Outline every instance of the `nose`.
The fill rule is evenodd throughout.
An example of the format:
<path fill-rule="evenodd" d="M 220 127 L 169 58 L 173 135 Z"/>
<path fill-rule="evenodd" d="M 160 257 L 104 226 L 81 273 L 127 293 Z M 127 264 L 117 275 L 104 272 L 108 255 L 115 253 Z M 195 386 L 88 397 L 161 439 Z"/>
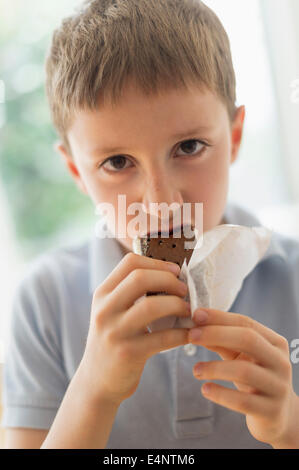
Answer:
<path fill-rule="evenodd" d="M 147 179 L 142 200 L 144 212 L 150 216 L 156 217 L 156 218 L 169 220 L 169 225 L 172 226 L 172 220 L 175 216 L 175 214 L 182 216 L 183 198 L 180 189 L 175 186 L 173 181 L 171 181 L 167 174 L 159 172 L 161 173 L 156 174 Z"/>

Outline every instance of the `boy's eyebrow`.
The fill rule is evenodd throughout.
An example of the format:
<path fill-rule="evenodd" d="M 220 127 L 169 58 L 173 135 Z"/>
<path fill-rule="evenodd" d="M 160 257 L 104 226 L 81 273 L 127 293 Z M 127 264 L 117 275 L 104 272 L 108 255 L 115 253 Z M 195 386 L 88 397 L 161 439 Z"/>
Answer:
<path fill-rule="evenodd" d="M 182 138 L 190 136 L 198 132 L 210 130 L 210 126 L 201 126 L 190 130 L 175 134 L 171 136 L 171 139 L 182 139 Z M 119 147 L 97 147 L 90 153 L 93 155 L 115 153 L 123 151 L 123 148 Z"/>
<path fill-rule="evenodd" d="M 187 137 L 198 132 L 210 130 L 210 126 L 199 126 L 201 127 L 197 127 L 188 131 L 186 131 L 173 135 L 172 136 L 173 139 L 178 139 L 182 138 Z"/>

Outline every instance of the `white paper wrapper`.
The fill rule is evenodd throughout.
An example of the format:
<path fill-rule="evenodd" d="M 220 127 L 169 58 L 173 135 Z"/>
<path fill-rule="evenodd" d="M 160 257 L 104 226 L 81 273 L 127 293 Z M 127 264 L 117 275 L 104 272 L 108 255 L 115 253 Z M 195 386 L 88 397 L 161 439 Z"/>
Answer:
<path fill-rule="evenodd" d="M 148 330 L 152 332 L 170 328 L 190 328 L 196 325 L 192 320 L 194 311 L 200 307 L 206 307 L 226 311 L 230 309 L 242 286 L 244 279 L 254 268 L 265 254 L 271 241 L 272 231 L 264 227 L 248 227 L 236 225 L 227 224 L 217 226 L 203 235 L 203 239 L 198 240 L 188 265 L 184 260 L 179 277 L 188 285 L 188 293 L 185 299 L 191 303 L 191 318 L 183 318 L 172 315 L 155 321 L 148 325 Z"/>

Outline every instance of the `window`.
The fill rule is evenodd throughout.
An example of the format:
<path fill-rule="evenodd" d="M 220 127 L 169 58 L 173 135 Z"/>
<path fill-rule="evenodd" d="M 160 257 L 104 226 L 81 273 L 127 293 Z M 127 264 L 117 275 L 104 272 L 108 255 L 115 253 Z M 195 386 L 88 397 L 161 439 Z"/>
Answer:
<path fill-rule="evenodd" d="M 69 212 L 69 232 L 74 235 L 76 227 L 79 237 L 87 225 L 88 216 L 93 217 L 93 209 L 74 188 L 73 182 L 67 176 L 64 167 L 56 161 L 52 143 L 56 137 L 53 131 L 43 87 L 44 83 L 43 65 L 47 47 L 53 30 L 63 17 L 71 12 L 81 2 L 72 0 L 63 0 L 47 2 L 32 0 L 11 0 L 0 4 L 0 135 L 0 220 L 1 232 L 0 255 L 0 283 L 6 287 L 1 290 L 0 305 L 0 364 L 4 358 L 3 340 L 7 335 L 12 298 L 16 285 L 28 261 L 44 249 L 62 242 L 61 228 L 66 217 Z M 82 224 L 76 222 L 71 225 L 76 211 Z M 45 158 L 49 164 L 44 164 Z"/>
<path fill-rule="evenodd" d="M 286 175 L 282 162 L 282 145 L 277 118 L 277 105 L 273 79 L 271 72 L 269 56 L 262 17 L 260 2 L 256 0 L 241 2 L 237 0 L 205 0 L 204 2 L 215 11 L 225 28 L 230 39 L 234 65 L 237 81 L 237 99 L 238 105 L 245 105 L 246 109 L 245 131 L 243 137 L 243 141 L 238 160 L 231 168 L 230 199 L 247 207 L 255 212 L 264 206 L 290 201 L 290 197 Z"/>

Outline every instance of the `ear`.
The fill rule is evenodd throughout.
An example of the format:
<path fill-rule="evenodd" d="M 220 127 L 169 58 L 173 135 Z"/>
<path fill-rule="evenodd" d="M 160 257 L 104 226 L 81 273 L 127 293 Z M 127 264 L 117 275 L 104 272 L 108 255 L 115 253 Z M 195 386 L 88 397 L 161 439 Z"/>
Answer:
<path fill-rule="evenodd" d="M 80 190 L 82 192 L 88 196 L 88 192 L 79 172 L 77 167 L 75 164 L 73 159 L 69 154 L 64 145 L 60 142 L 55 142 L 54 147 L 55 151 L 61 155 L 64 161 L 69 172 Z"/>
<path fill-rule="evenodd" d="M 238 156 L 239 151 L 242 139 L 244 125 L 245 115 L 245 106 L 241 106 L 237 108 L 232 126 L 232 139 L 231 160 L 231 164 L 235 162 Z"/>

